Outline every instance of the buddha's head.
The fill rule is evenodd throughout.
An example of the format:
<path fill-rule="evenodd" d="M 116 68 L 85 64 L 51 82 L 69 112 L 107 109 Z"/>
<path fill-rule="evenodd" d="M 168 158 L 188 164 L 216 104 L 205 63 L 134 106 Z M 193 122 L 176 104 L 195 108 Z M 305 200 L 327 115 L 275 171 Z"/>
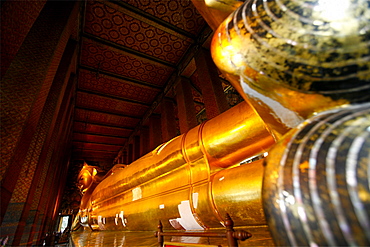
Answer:
<path fill-rule="evenodd" d="M 245 99 L 251 101 L 259 113 L 266 117 L 275 118 L 277 129 L 279 124 L 288 130 L 294 127 L 303 120 L 318 112 L 355 103 L 370 102 L 370 9 L 367 0 L 352 1 L 348 0 L 278 0 L 257 1 L 249 0 L 242 5 L 219 26 L 214 35 L 211 47 L 212 56 L 219 69 L 225 73 L 233 85 Z"/>
<path fill-rule="evenodd" d="M 100 169 L 99 167 L 94 166 L 90 166 L 85 163 L 80 172 L 78 176 L 78 180 L 77 185 L 83 195 L 86 192 L 96 180 L 95 177 Z"/>

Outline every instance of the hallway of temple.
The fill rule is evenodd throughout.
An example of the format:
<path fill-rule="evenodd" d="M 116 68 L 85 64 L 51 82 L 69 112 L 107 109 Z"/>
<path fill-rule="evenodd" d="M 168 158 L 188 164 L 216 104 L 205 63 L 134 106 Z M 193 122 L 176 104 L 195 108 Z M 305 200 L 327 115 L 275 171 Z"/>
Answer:
<path fill-rule="evenodd" d="M 249 237 L 247 232 L 233 232 L 233 227 L 251 232 L 251 238 L 239 242 L 239 246 L 370 246 L 370 0 L 56 0 L 0 0 L 1 62 L 0 245 L 5 246 L 39 246 L 56 244 L 52 239 L 62 235 L 60 246 L 86 247 L 159 246 L 154 234 L 157 227 L 165 232 L 180 233 L 204 232 L 202 237 L 178 236 L 164 236 L 169 246 L 227 246 L 228 242 Z M 222 238 L 203 237 L 224 230 Z"/>

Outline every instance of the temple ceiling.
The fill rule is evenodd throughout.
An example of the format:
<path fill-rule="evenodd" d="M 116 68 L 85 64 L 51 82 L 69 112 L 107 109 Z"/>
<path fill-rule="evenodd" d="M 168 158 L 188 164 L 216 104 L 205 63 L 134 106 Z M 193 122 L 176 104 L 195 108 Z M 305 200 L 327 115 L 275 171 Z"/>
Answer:
<path fill-rule="evenodd" d="M 163 97 L 174 97 L 173 85 L 179 74 L 192 79 L 194 100 L 198 113 L 204 108 L 201 94 L 199 90 L 195 68 L 192 58 L 197 49 L 210 37 L 212 32 L 202 17 L 197 11 L 190 0 L 161 1 L 157 0 L 121 0 L 119 1 L 86 1 L 81 10 L 80 37 L 80 48 L 78 62 L 78 76 L 77 89 L 75 97 L 75 106 L 72 143 L 72 159 L 77 160 L 113 162 L 119 152 L 128 142 L 133 134 L 138 131 L 152 113 L 156 113 Z"/>

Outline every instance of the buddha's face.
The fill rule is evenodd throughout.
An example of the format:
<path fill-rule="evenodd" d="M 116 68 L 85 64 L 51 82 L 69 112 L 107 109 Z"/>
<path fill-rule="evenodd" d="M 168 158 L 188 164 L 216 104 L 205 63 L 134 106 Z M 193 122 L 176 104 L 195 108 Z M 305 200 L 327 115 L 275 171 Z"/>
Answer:
<path fill-rule="evenodd" d="M 84 167 L 81 171 L 78 177 L 78 186 L 82 194 L 84 194 L 89 187 L 90 187 L 93 182 L 93 178 L 92 169 L 86 168 Z"/>

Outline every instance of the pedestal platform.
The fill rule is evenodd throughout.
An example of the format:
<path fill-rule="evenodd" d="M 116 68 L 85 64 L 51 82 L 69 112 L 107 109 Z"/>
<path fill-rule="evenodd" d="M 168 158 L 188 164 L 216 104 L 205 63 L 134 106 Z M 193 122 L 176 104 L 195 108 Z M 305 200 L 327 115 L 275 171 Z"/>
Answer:
<path fill-rule="evenodd" d="M 151 247 L 158 247 L 157 239 L 154 235 L 156 228 L 152 231 L 131 232 L 127 231 L 91 231 L 87 229 L 81 231 L 72 232 L 69 246 L 78 247 L 87 247 L 91 246 L 98 247 L 106 247 L 104 246 L 115 247 L 123 246 L 136 247 L 142 246 Z M 249 228 L 243 227 L 242 229 L 251 233 L 252 237 L 244 241 L 238 241 L 239 247 L 250 246 L 274 246 L 274 244 L 267 226 L 258 226 Z M 209 245 L 227 247 L 227 239 L 225 238 L 192 237 L 165 236 L 165 243 L 174 242 L 173 246 L 177 245 L 174 243 L 188 243 L 188 246 L 200 246 Z"/>

